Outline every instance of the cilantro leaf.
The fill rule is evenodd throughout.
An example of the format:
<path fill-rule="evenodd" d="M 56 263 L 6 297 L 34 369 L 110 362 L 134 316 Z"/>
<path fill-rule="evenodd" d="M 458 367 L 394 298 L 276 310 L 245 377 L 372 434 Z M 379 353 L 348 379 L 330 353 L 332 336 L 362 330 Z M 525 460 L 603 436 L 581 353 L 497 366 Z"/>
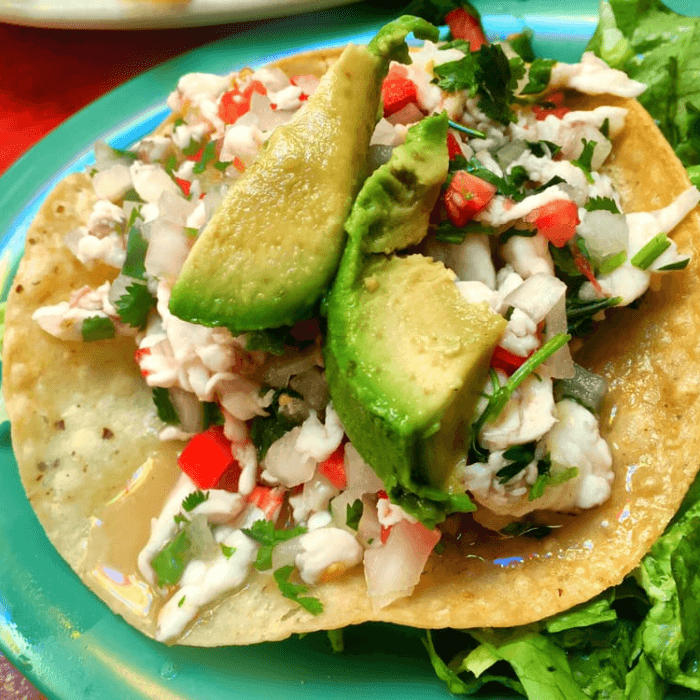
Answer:
<path fill-rule="evenodd" d="M 233 547 L 225 545 L 224 543 L 220 543 L 220 547 L 222 552 L 226 559 L 230 559 L 230 558 L 236 551 L 236 547 Z"/>
<path fill-rule="evenodd" d="M 532 45 L 533 31 L 526 27 L 524 30 L 517 34 L 510 36 L 507 40 L 513 50 L 527 63 L 531 63 L 536 60 Z"/>
<path fill-rule="evenodd" d="M 203 411 L 203 430 L 207 430 L 212 425 L 224 425 L 224 417 L 219 405 L 215 402 L 204 402 L 200 404 Z"/>
<path fill-rule="evenodd" d="M 536 58 L 530 65 L 528 71 L 528 82 L 520 93 L 524 95 L 537 94 L 543 92 L 547 87 L 549 83 L 551 74 L 551 69 L 557 61 L 550 59 Z"/>
<path fill-rule="evenodd" d="M 327 630 L 327 635 L 332 649 L 334 653 L 340 653 L 344 651 L 344 628 L 338 628 L 340 629 Z"/>
<path fill-rule="evenodd" d="M 205 492 L 198 490 L 187 495 L 182 502 L 182 508 L 187 512 L 191 512 L 196 507 L 210 498 L 210 491 Z"/>
<path fill-rule="evenodd" d="M 204 172 L 208 163 L 216 158 L 216 141 L 209 141 L 204 147 L 202 154 L 199 161 L 195 163 L 193 170 L 194 174 L 200 174 Z"/>
<path fill-rule="evenodd" d="M 571 163 L 581 169 L 589 182 L 592 183 L 594 181 L 591 173 L 592 165 L 592 158 L 597 141 L 588 140 L 582 139 L 584 147 L 579 158 L 571 160 Z"/>
<path fill-rule="evenodd" d="M 173 405 L 167 388 L 161 387 L 154 387 L 152 390 L 152 395 L 158 416 L 163 422 L 173 425 L 180 424 L 180 420 L 176 410 Z"/>
<path fill-rule="evenodd" d="M 357 531 L 359 524 L 359 522 L 362 516 L 364 508 L 363 503 L 361 499 L 356 499 L 352 504 L 348 504 L 346 508 L 346 522 L 347 526 Z"/>
<path fill-rule="evenodd" d="M 603 210 L 618 214 L 620 213 L 618 206 L 612 198 L 599 196 L 590 198 L 585 205 L 585 209 L 590 212 L 594 211 Z"/>
<path fill-rule="evenodd" d="M 545 140 L 541 140 L 537 142 L 527 142 L 527 144 L 533 154 L 537 157 L 548 157 L 552 158 L 561 151 L 561 146 L 558 145 L 550 141 Z"/>
<path fill-rule="evenodd" d="M 261 545 L 258 551 L 255 566 L 258 570 L 269 570 L 272 566 L 272 551 L 275 545 L 307 532 L 307 528 L 301 526 L 297 526 L 291 530 L 276 529 L 273 522 L 265 520 L 258 520 L 253 523 L 251 527 L 242 529 L 242 532 L 258 542 Z"/>
<path fill-rule="evenodd" d="M 469 3 L 461 0 L 413 0 L 401 13 L 414 15 L 422 18 L 437 26 L 444 25 L 446 16 L 454 9 L 463 8 L 474 17 L 480 20 L 479 12 Z"/>
<path fill-rule="evenodd" d="M 518 166 L 512 169 L 511 173 L 506 174 L 502 177 L 497 175 L 487 168 L 474 156 L 468 161 L 464 161 L 463 168 L 468 172 L 488 182 L 496 187 L 498 192 L 517 201 L 521 201 L 526 196 L 522 188 L 528 176 L 524 168 Z"/>
<path fill-rule="evenodd" d="M 155 308 L 156 300 L 144 283 L 135 282 L 127 287 L 126 292 L 116 300 L 114 305 L 118 312 L 121 321 L 126 324 L 141 329 L 145 327 L 148 316 L 151 309 Z"/>
<path fill-rule="evenodd" d="M 127 276 L 143 280 L 145 279 L 145 258 L 148 247 L 148 243 L 137 228 L 132 225 L 129 231 L 125 261 L 122 268 L 122 273 Z"/>
<path fill-rule="evenodd" d="M 324 608 L 322 603 L 318 598 L 301 595 L 308 591 L 308 586 L 300 584 L 295 584 L 289 581 L 290 576 L 294 570 L 294 566 L 288 565 L 278 569 L 272 574 L 282 595 L 287 598 L 297 603 L 311 614 L 318 615 L 322 613 Z"/>
<path fill-rule="evenodd" d="M 568 332 L 573 336 L 583 336 L 589 334 L 593 329 L 593 324 L 592 317 L 601 311 L 615 306 L 623 300 L 619 297 L 614 297 L 588 302 L 579 300 L 577 297 L 567 296 L 566 301 L 566 311 L 568 327 Z"/>
<path fill-rule="evenodd" d="M 279 389 L 274 392 L 271 404 L 267 409 L 270 415 L 266 416 L 257 416 L 250 422 L 250 438 L 257 449 L 258 459 L 262 461 L 273 442 L 298 425 L 300 421 L 291 418 L 283 413 L 280 404 L 280 399 L 284 396 L 295 398 L 302 398 L 299 394 L 290 389 Z"/>
<path fill-rule="evenodd" d="M 506 450 L 503 454 L 503 458 L 507 460 L 512 460 L 511 462 L 500 469 L 496 474 L 500 484 L 506 483 L 529 465 L 535 458 L 535 442 L 531 442 L 523 445 L 516 445 Z"/>
<path fill-rule="evenodd" d="M 437 78 L 437 85 L 444 91 L 448 92 L 467 91 L 470 97 L 474 97 L 479 89 L 478 78 L 478 53 L 469 52 L 463 58 L 456 61 L 447 62 L 434 67 L 433 71 Z"/>
<path fill-rule="evenodd" d="M 175 539 L 165 546 L 151 561 L 151 566 L 156 574 L 158 586 L 171 585 L 177 584 L 182 576 L 185 567 L 192 557 L 192 548 L 191 541 L 186 530 L 181 530 Z"/>
<path fill-rule="evenodd" d="M 549 469 L 540 473 L 531 488 L 528 498 L 529 502 L 535 500 L 544 494 L 545 488 L 558 486 L 578 476 L 579 472 L 578 468 L 571 467 L 558 472 L 554 472 Z"/>
<path fill-rule="evenodd" d="M 116 333 L 114 323 L 110 318 L 102 316 L 93 316 L 85 319 L 82 324 L 81 331 L 83 341 L 88 342 L 114 338 Z"/>

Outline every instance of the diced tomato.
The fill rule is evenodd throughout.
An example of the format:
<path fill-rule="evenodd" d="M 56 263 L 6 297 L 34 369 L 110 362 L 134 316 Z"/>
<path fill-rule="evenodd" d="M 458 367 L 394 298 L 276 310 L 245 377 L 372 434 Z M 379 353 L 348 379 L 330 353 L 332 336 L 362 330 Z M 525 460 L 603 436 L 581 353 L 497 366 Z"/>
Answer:
<path fill-rule="evenodd" d="M 219 481 L 227 470 L 232 468 L 236 462 L 232 454 L 230 441 L 225 437 L 222 426 L 212 426 L 207 430 L 194 436 L 186 446 L 178 459 L 179 466 L 201 489 L 212 489 Z"/>
<path fill-rule="evenodd" d="M 388 495 L 386 491 L 384 490 L 379 490 L 377 493 L 378 498 L 381 499 L 388 499 Z"/>
<path fill-rule="evenodd" d="M 469 13 L 465 8 L 456 8 L 447 14 L 445 19 L 447 24 L 454 39 L 462 39 L 470 43 L 470 50 L 473 52 L 479 50 L 481 46 L 488 43 L 478 18 Z"/>
<path fill-rule="evenodd" d="M 345 447 L 342 443 L 329 457 L 318 465 L 318 472 L 326 478 L 334 486 L 339 489 L 345 489 L 347 486 L 347 480 L 344 461 Z"/>
<path fill-rule="evenodd" d="M 233 166 L 241 173 L 245 171 L 246 167 L 242 160 L 237 156 L 235 156 L 233 162 Z"/>
<path fill-rule="evenodd" d="M 230 124 L 234 123 L 238 118 L 249 111 L 253 91 L 263 95 L 267 94 L 266 87 L 259 81 L 253 80 L 242 92 L 236 87 L 222 95 L 220 100 L 218 112 L 219 116 L 225 123 Z"/>
<path fill-rule="evenodd" d="M 151 354 L 151 350 L 150 346 L 145 348 L 138 348 L 134 354 L 134 358 L 137 364 L 138 364 L 143 357 Z"/>
<path fill-rule="evenodd" d="M 447 136 L 447 146 L 449 159 L 453 159 L 455 157 L 463 155 L 463 153 L 458 140 L 451 131 L 448 131 Z"/>
<path fill-rule="evenodd" d="M 598 293 L 602 293 L 602 289 L 594 274 L 589 261 L 574 241 L 570 247 L 574 263 L 576 267 L 591 283 Z"/>
<path fill-rule="evenodd" d="M 385 544 L 389 537 L 392 527 L 392 526 L 387 527 L 383 526 L 381 526 L 380 536 L 381 544 Z"/>
<path fill-rule="evenodd" d="M 191 183 L 187 180 L 175 177 L 175 181 L 181 189 L 185 197 L 189 197 L 190 193 Z"/>
<path fill-rule="evenodd" d="M 417 102 L 417 87 L 408 77 L 407 69 L 403 66 L 399 65 L 394 65 L 390 70 L 382 85 L 382 94 L 384 109 L 384 116 L 387 117 L 399 111 L 412 102 Z"/>
<path fill-rule="evenodd" d="M 491 360 L 490 366 L 495 369 L 499 369 L 503 371 L 509 376 L 513 374 L 528 358 L 519 356 L 498 345 L 494 351 Z"/>
<path fill-rule="evenodd" d="M 272 520 L 283 503 L 284 497 L 284 490 L 280 488 L 272 488 L 259 485 L 256 485 L 252 492 L 248 495 L 247 500 L 260 509 L 264 513 L 267 520 Z"/>
<path fill-rule="evenodd" d="M 561 248 L 573 238 L 575 234 L 576 227 L 580 222 L 576 203 L 568 200 L 554 200 L 534 210 L 526 219 L 533 221 L 538 231 L 543 235 L 556 247 Z"/>
<path fill-rule="evenodd" d="M 563 105 L 564 97 L 564 93 L 560 91 L 550 94 L 544 99 L 548 106 L 534 105 L 532 109 L 535 115 L 536 119 L 541 121 L 550 115 L 560 119 L 571 110 Z"/>
<path fill-rule="evenodd" d="M 448 218 L 455 227 L 463 227 L 478 213 L 485 208 L 494 196 L 497 189 L 494 185 L 465 171 L 459 170 L 454 175 L 451 182 L 444 194 L 443 198 Z"/>
<path fill-rule="evenodd" d="M 194 161 L 199 161 L 203 155 L 204 147 L 203 145 L 197 152 L 191 155 L 187 156 L 186 155 L 187 160 Z"/>

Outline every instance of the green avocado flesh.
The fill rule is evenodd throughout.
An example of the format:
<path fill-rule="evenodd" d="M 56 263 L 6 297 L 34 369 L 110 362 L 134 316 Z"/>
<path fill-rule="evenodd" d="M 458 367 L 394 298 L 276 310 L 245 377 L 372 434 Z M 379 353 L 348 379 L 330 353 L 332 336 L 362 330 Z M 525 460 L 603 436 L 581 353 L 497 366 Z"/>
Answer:
<path fill-rule="evenodd" d="M 425 119 L 410 129 L 405 145 L 396 148 L 391 159 L 368 179 L 356 201 L 346 226 L 350 239 L 328 300 L 328 329 L 324 353 L 329 387 L 334 406 L 354 446 L 382 479 L 391 498 L 430 527 L 452 512 L 475 509 L 466 494 L 450 494 L 448 487 L 453 470 L 465 455 L 474 408 L 487 376 L 490 358 L 507 322 L 484 304 L 467 304 L 455 286 L 455 275 L 441 264 L 421 255 L 400 256 L 371 253 L 376 248 L 388 251 L 416 243 L 427 233 L 427 218 L 447 173 L 446 118 L 442 115 Z M 405 233 L 418 219 L 421 235 Z M 396 182 L 395 173 L 401 172 L 400 182 L 414 187 L 384 186 Z M 424 166 L 423 158 L 440 166 Z M 416 211 L 428 212 L 417 219 Z M 410 155 L 421 152 L 420 160 Z"/>
<path fill-rule="evenodd" d="M 369 145 L 380 103 L 382 81 L 391 60 L 407 57 L 405 37 L 411 31 L 425 38 L 436 38 L 437 30 L 419 18 L 403 17 L 383 28 L 368 47 L 348 46 L 334 65 L 326 72 L 314 94 L 288 124 L 276 128 L 257 160 L 233 186 L 191 250 L 172 293 L 169 310 L 181 319 L 208 326 L 226 326 L 235 333 L 290 325 L 309 316 L 334 275 L 345 243 L 344 223 L 365 172 Z"/>

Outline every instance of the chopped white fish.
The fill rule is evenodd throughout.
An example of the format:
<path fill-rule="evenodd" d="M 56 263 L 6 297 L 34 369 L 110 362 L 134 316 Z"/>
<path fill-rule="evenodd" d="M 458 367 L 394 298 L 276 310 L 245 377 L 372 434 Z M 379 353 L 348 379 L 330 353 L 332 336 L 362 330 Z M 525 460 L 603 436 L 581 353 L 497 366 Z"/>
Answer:
<path fill-rule="evenodd" d="M 514 308 L 503 334 L 499 342 L 499 346 L 520 357 L 526 357 L 532 352 L 539 347 L 540 341 L 537 335 L 537 324 L 532 320 L 528 314 L 518 308 Z"/>
<path fill-rule="evenodd" d="M 329 402 L 326 411 L 325 424 L 320 423 L 315 410 L 311 410 L 309 416 L 302 425 L 294 448 L 304 456 L 314 460 L 319 463 L 327 459 L 341 444 L 344 434 L 344 429 L 337 414 Z"/>
<path fill-rule="evenodd" d="M 548 87 L 551 91 L 567 88 L 591 95 L 608 94 L 624 97 L 637 97 L 647 88 L 644 84 L 631 79 L 622 71 L 610 68 L 604 61 L 588 51 L 583 54 L 580 62 L 575 64 L 567 64 L 558 62 L 553 66 Z"/>
<path fill-rule="evenodd" d="M 299 538 L 299 542 L 301 550 L 295 557 L 295 562 L 302 580 L 310 585 L 318 582 L 331 566 L 338 573 L 355 566 L 361 562 L 363 557 L 363 548 L 352 534 L 343 529 L 332 527 L 325 527 L 308 532 Z"/>
<path fill-rule="evenodd" d="M 530 376 L 517 388 L 504 408 L 495 420 L 484 424 L 479 435 L 479 442 L 490 450 L 503 450 L 513 445 L 523 444 L 537 440 L 550 430 L 556 421 L 554 406 L 552 381 L 546 370 L 539 368 L 536 375 Z M 486 398 L 481 398 L 476 412 L 479 416 L 486 404 Z M 489 379 L 485 387 L 485 394 L 490 395 L 493 390 Z M 504 382 L 504 376 L 499 372 L 499 381 Z"/>
<path fill-rule="evenodd" d="M 512 235 L 501 247 L 501 251 L 504 258 L 523 279 L 539 273 L 554 275 L 554 264 L 548 248 L 548 241 L 544 236 L 537 234 L 533 236 Z"/>
<path fill-rule="evenodd" d="M 252 563 L 257 553 L 258 545 L 238 529 L 225 538 L 221 543 L 232 551 L 229 558 L 222 553 L 212 560 L 208 561 L 193 560 L 186 566 L 178 589 L 165 604 L 158 615 L 158 626 L 155 638 L 159 641 L 166 641 L 182 634 L 186 627 L 199 612 L 202 607 L 212 602 L 223 594 L 235 589 L 243 583 L 249 575 Z"/>
<path fill-rule="evenodd" d="M 261 478 L 266 482 L 272 484 L 281 484 L 286 487 L 290 488 L 309 481 L 314 475 L 317 462 L 297 449 L 296 445 L 302 429 L 298 425 L 271 444 L 264 459 L 264 470 Z"/>
<path fill-rule="evenodd" d="M 130 167 L 131 178 L 133 186 L 140 198 L 149 203 L 157 203 L 164 191 L 169 191 L 178 194 L 180 191 L 178 186 L 166 172 L 160 164 L 145 164 L 135 161 Z"/>
<path fill-rule="evenodd" d="M 204 515 L 210 524 L 221 525 L 231 521 L 241 513 L 246 505 L 244 497 L 239 493 L 233 493 L 219 489 L 212 489 L 205 492 L 209 495 L 206 500 L 196 506 L 190 513 L 192 517 L 199 515 Z"/>
<path fill-rule="evenodd" d="M 551 186 L 542 192 L 528 196 L 516 203 L 501 195 L 496 195 L 483 210 L 475 216 L 475 220 L 495 228 L 523 219 L 537 209 L 551 202 L 561 200 L 571 200 L 571 196 L 560 184 Z"/>
<path fill-rule="evenodd" d="M 486 234 L 467 234 L 464 241 L 460 244 L 441 243 L 433 239 L 428 241 L 425 248 L 426 255 L 442 262 L 447 267 L 453 270 L 459 280 L 481 282 L 491 289 L 495 289 L 495 279 L 496 273 L 492 258 L 490 243 L 490 237 Z"/>
<path fill-rule="evenodd" d="M 122 198 L 132 187 L 132 175 L 129 167 L 121 162 L 109 168 L 101 171 L 94 175 L 92 181 L 93 187 L 98 197 L 106 200 L 115 201 Z"/>
<path fill-rule="evenodd" d="M 379 522 L 383 527 L 387 528 L 391 527 L 401 521 L 405 520 L 412 524 L 418 522 L 416 518 L 407 513 L 400 505 L 393 503 L 388 498 L 379 498 L 377 501 L 377 514 Z"/>
<path fill-rule="evenodd" d="M 234 124 L 226 128 L 223 144 L 219 158 L 223 162 L 233 161 L 235 157 L 240 157 L 245 164 L 249 164 L 257 155 L 264 141 L 264 134 L 255 126 L 245 126 Z"/>
<path fill-rule="evenodd" d="M 292 514 L 293 518 L 296 523 L 303 523 L 308 521 L 309 517 L 315 513 L 328 510 L 331 499 L 338 495 L 339 491 L 324 477 L 316 474 L 312 479 L 304 483 L 301 494 L 289 496 L 289 504 L 292 509 Z"/>

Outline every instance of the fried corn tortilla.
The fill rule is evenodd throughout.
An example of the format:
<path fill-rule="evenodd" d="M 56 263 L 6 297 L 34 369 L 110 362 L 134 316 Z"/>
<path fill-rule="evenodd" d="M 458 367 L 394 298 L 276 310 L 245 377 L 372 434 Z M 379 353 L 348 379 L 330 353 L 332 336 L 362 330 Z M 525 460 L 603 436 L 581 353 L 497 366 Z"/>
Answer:
<path fill-rule="evenodd" d="M 315 618 L 281 595 L 271 576 L 253 573 L 247 584 L 202 615 L 180 643 L 199 646 L 244 644 L 283 639 L 288 635 L 376 620 L 427 628 L 512 626 L 533 622 L 579 604 L 620 581 L 634 568 L 671 519 L 697 471 L 700 446 L 700 356 L 696 336 L 700 321 L 700 218 L 695 211 L 675 230 L 675 241 L 693 260 L 683 273 L 664 276 L 660 287 L 647 293 L 638 310 L 621 309 L 585 343 L 575 360 L 606 378 L 610 385 L 600 427 L 613 452 L 615 476 L 611 498 L 601 506 L 577 515 L 554 516 L 557 527 L 545 539 L 506 538 L 479 528 L 465 515 L 460 538 L 444 534 L 445 552 L 433 554 L 413 595 L 373 612 L 359 567 L 339 579 L 317 585 L 312 593 L 324 603 L 325 611 Z M 150 523 L 179 474 L 176 457 L 183 444 L 157 440 L 158 421 L 150 392 L 133 361 L 133 342 L 129 337 L 90 343 L 60 341 L 47 334 L 30 318 L 37 307 L 56 303 L 84 285 L 97 285 L 107 276 L 108 268 L 85 269 L 63 244 L 64 235 L 85 221 L 95 196 L 87 175 L 68 176 L 49 196 L 28 233 L 26 250 L 8 301 L 5 326 L 3 386 L 11 422 L 14 448 L 26 493 L 50 540 L 83 581 L 113 610 L 150 637 L 154 635 L 156 598 L 136 569 L 136 556 L 148 538 Z M 629 109 L 626 128 L 615 140 L 608 166 L 623 197 L 625 211 L 655 210 L 666 205 L 689 186 L 685 171 L 646 111 L 633 99 L 580 97 L 579 107 L 613 104 Z M 285 59 L 278 64 L 289 74 L 322 73 L 338 53 L 324 51 Z M 117 583 L 107 569 L 119 571 L 124 578 Z"/>

